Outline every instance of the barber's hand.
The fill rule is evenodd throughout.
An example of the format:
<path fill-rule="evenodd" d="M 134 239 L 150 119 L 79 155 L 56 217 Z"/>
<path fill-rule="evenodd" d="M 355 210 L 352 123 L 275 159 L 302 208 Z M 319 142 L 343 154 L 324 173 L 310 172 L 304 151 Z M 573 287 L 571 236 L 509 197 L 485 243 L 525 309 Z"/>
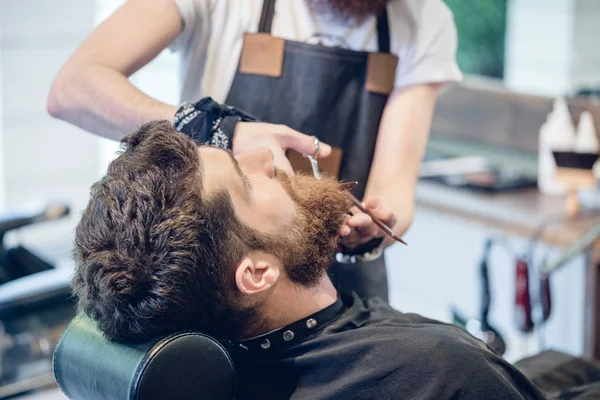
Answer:
<path fill-rule="evenodd" d="M 339 243 L 346 248 L 351 250 L 364 243 L 371 241 L 372 239 L 384 237 L 385 233 L 375 224 L 369 215 L 360 211 L 356 206 L 350 210 L 353 215 L 348 217 L 344 224 L 338 232 L 340 238 Z M 367 198 L 363 205 L 368 210 L 382 222 L 393 229 L 396 224 L 396 218 L 393 212 L 378 197 L 372 196 Z"/>
<path fill-rule="evenodd" d="M 232 150 L 234 155 L 264 147 L 270 148 L 274 155 L 274 165 L 285 172 L 289 175 L 294 175 L 292 167 L 285 155 L 286 149 L 292 149 L 302 154 L 313 154 L 315 149 L 314 146 L 314 139 L 310 136 L 303 134 L 284 125 L 264 123 L 262 122 L 239 122 L 236 127 L 235 133 L 233 139 L 233 146 Z M 321 141 L 317 158 L 323 158 L 328 156 L 331 152 L 331 147 Z"/>

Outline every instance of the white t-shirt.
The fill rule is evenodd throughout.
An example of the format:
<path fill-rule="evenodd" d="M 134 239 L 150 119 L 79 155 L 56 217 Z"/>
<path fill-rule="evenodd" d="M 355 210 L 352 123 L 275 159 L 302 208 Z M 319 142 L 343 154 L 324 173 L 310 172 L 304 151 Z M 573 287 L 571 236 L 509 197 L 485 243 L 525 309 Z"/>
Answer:
<path fill-rule="evenodd" d="M 181 100 L 194 102 L 205 96 L 210 96 L 217 102 L 225 102 L 238 65 L 244 33 L 257 31 L 264 0 L 174 0 L 180 12 L 184 25 L 182 32 L 171 45 L 171 50 L 182 52 L 182 91 Z M 390 51 L 399 57 L 395 83 L 396 88 L 417 84 L 458 81 L 463 77 L 456 63 L 457 35 L 452 13 L 441 0 L 391 0 L 387 6 L 390 34 Z M 312 12 L 305 0 L 276 0 L 271 35 L 290 40 L 311 43 L 319 42 L 327 46 L 341 45 L 357 51 L 378 51 L 375 16 L 360 24 L 342 25 L 333 21 L 331 17 L 318 15 Z"/>

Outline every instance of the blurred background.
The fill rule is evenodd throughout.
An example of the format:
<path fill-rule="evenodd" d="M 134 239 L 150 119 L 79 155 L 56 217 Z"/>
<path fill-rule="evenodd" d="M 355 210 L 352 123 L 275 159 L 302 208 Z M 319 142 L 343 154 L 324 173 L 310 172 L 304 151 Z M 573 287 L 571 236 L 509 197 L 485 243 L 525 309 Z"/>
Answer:
<path fill-rule="evenodd" d="M 541 194 L 536 186 L 539 160 L 539 135 L 556 98 L 565 98 L 571 121 L 577 126 L 582 112 L 588 110 L 596 127 L 600 127 L 600 30 L 600 0 L 444 0 L 453 11 L 459 35 L 458 62 L 467 79 L 446 91 L 438 103 L 425 165 L 434 168 L 433 162 L 458 158 L 487 166 L 482 173 L 425 174 L 417 189 L 417 214 L 406 238 L 409 247 L 394 246 L 386 253 L 392 305 L 400 310 L 461 324 L 471 330 L 498 333 L 506 343 L 505 358 L 513 362 L 550 347 L 573 355 L 600 356 L 597 286 L 599 258 L 594 246 L 583 249 L 550 275 L 551 301 L 550 312 L 539 304 L 547 287 L 540 279 L 539 269 L 544 260 L 553 260 L 598 222 L 596 187 L 578 192 L 583 211 L 569 218 L 565 212 L 565 197 Z M 122 0 L 0 0 L 0 215 L 37 215 L 35 223 L 0 235 L 3 241 L 0 256 L 28 262 L 35 256 L 50 265 L 39 268 L 68 271 L 73 229 L 86 202 L 91 184 L 101 177 L 118 146 L 47 115 L 46 100 L 51 82 L 68 57 L 95 26 L 121 4 Z M 0 396 L 10 396 L 40 384 L 52 385 L 48 357 L 72 311 L 72 305 L 58 286 L 43 302 L 15 309 L 15 298 L 40 287 L 39 282 L 15 282 L 0 284 Z M 130 79 L 145 92 L 172 105 L 179 103 L 178 58 L 167 51 Z M 486 324 L 482 325 L 487 289 L 481 273 L 488 275 L 490 304 Z M 530 304 L 532 326 L 522 312 L 526 303 Z M 491 246 L 482 268 L 485 244 L 490 239 Z M 21 370 L 17 360 L 28 360 L 30 366 Z M 50 218 L 64 213 L 62 203 L 71 209 L 67 216 Z M 53 213 L 44 208 L 48 204 L 58 205 Z M 21 249 L 5 256 L 8 249 Z M 526 261 L 527 271 L 517 260 Z M 523 293 L 523 281 L 530 290 Z"/>

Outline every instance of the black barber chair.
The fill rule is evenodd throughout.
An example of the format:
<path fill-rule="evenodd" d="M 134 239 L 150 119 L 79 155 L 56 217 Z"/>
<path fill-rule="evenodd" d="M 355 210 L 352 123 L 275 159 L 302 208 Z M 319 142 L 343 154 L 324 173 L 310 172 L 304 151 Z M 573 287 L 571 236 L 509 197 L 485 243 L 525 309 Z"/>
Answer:
<path fill-rule="evenodd" d="M 232 360 L 223 346 L 208 336 L 192 332 L 182 332 L 137 345 L 131 345 L 107 341 L 98 329 L 95 323 L 83 314 L 79 314 L 73 319 L 60 341 L 54 354 L 53 367 L 56 380 L 63 393 L 71 400 L 164 400 L 212 399 L 217 400 L 232 400 L 235 396 L 235 374 Z M 573 393 L 583 393 L 587 390 L 600 395 L 600 364 L 551 351 L 545 352 L 520 362 L 515 365 L 542 390 L 553 395 L 559 391 L 568 390 Z M 585 398 L 599 398 L 591 396 Z"/>
<path fill-rule="evenodd" d="M 55 379 L 65 395 L 72 400 L 98 400 L 102 399 L 123 400 L 175 400 L 199 399 L 232 400 L 235 394 L 235 372 L 233 363 L 227 351 L 220 343 L 208 336 L 194 332 L 182 332 L 155 339 L 142 344 L 127 344 L 108 341 L 99 330 L 94 321 L 83 314 L 79 314 L 73 320 L 63 335 L 54 353 L 53 367 Z"/>

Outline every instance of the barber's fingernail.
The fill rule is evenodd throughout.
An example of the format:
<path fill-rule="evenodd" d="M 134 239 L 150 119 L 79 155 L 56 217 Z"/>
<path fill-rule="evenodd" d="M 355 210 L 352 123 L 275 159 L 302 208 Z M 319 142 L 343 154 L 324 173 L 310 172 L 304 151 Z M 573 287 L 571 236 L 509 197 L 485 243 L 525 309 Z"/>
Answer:
<path fill-rule="evenodd" d="M 349 190 L 353 188 L 358 185 L 358 182 L 354 181 L 350 181 L 352 182 L 345 182 L 341 183 L 341 186 L 342 190 Z"/>

